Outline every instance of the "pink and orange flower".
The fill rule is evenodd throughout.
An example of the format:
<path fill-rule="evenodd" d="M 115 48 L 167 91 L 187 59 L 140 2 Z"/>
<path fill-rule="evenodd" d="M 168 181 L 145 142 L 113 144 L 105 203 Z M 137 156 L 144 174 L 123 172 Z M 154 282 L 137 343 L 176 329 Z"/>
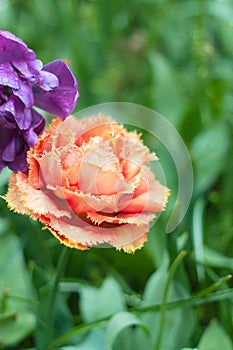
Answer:
<path fill-rule="evenodd" d="M 105 243 L 128 252 L 133 252 L 142 246 L 146 240 L 149 229 L 149 223 L 157 216 L 154 214 L 164 210 L 169 192 L 168 188 L 159 183 L 148 166 L 149 162 L 157 159 L 154 153 L 150 153 L 147 147 L 143 145 L 139 135 L 135 132 L 128 132 L 123 126 L 116 123 L 111 118 L 100 115 L 78 120 L 71 116 L 64 121 L 57 119 L 53 120 L 48 130 L 45 130 L 34 147 L 29 150 L 27 158 L 29 169 L 26 173 L 20 172 L 11 175 L 8 192 L 5 197 L 9 206 L 17 212 L 23 214 L 28 214 L 34 219 L 38 219 L 65 245 L 82 250 Z"/>

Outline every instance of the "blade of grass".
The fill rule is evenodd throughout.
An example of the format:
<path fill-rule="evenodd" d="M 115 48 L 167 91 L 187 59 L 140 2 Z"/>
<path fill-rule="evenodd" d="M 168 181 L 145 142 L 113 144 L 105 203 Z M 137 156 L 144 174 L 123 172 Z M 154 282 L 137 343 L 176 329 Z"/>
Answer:
<path fill-rule="evenodd" d="M 203 232 L 203 217 L 204 213 L 205 203 L 204 199 L 201 196 L 196 202 L 194 207 L 193 214 L 193 241 L 195 256 L 196 261 L 204 261 L 204 253 Z M 198 265 L 197 266 L 197 274 L 199 281 L 203 281 L 205 276 L 205 270 L 204 266 Z"/>
<path fill-rule="evenodd" d="M 68 259 L 68 255 L 69 249 L 64 246 L 60 255 L 56 270 L 54 277 L 51 282 L 50 288 L 48 292 L 48 295 L 44 297 L 39 307 L 38 331 L 37 342 L 37 348 L 40 350 L 48 349 L 50 343 L 52 339 L 53 332 L 54 312 L 55 303 L 58 290 L 58 286 L 61 278 L 63 275 L 66 265 Z"/>
<path fill-rule="evenodd" d="M 179 264 L 184 258 L 187 254 L 187 252 L 183 251 L 181 251 L 177 257 L 176 257 L 171 266 L 168 272 L 168 277 L 166 282 L 164 291 L 161 305 L 160 310 L 160 321 L 159 326 L 158 337 L 155 346 L 155 350 L 159 350 L 161 344 L 163 333 L 166 317 L 166 312 L 167 308 L 166 307 L 168 294 L 170 286 L 176 270 Z"/>
<path fill-rule="evenodd" d="M 220 280 L 216 282 L 212 284 L 212 285 L 197 293 L 196 296 L 203 296 L 207 295 L 212 292 L 218 289 L 224 284 L 232 278 L 232 275 L 229 274 L 229 275 L 223 277 L 219 279 Z"/>

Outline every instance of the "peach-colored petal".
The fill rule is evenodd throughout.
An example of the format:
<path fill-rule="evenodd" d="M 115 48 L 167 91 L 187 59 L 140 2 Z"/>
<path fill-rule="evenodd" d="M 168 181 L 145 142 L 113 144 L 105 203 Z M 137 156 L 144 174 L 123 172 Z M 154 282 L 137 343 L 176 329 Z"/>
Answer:
<path fill-rule="evenodd" d="M 154 175 L 149 168 L 145 167 L 144 170 L 141 183 L 135 191 L 132 199 L 128 205 L 122 208 L 122 212 L 132 212 L 130 213 L 146 211 L 147 212 L 159 212 L 164 210 L 167 200 L 169 193 L 168 188 L 162 185 L 155 179 Z"/>
<path fill-rule="evenodd" d="M 52 147 L 52 134 L 54 133 L 58 126 L 61 122 L 61 120 L 57 118 L 52 121 L 48 130 L 45 130 L 38 140 L 36 145 L 28 151 L 27 158 L 27 159 L 29 166 L 29 171 L 28 176 L 30 185 L 31 185 L 36 188 L 41 188 L 42 184 L 42 182 L 40 176 L 40 169 L 39 162 L 41 158 L 42 157 L 43 157 L 45 153 L 50 151 Z"/>
<path fill-rule="evenodd" d="M 65 221 L 64 219 L 55 217 L 49 214 L 50 221 L 49 226 L 55 232 L 59 232 L 59 234 L 67 238 L 70 242 L 82 244 L 82 245 L 91 247 L 103 243 L 107 243 L 112 240 L 115 236 L 114 232 L 110 229 L 108 229 L 92 225 L 93 224 L 87 222 L 78 216 L 72 221 Z"/>
<path fill-rule="evenodd" d="M 36 159 L 40 159 L 41 155 L 45 152 L 47 152 L 51 151 L 52 145 L 52 141 L 53 135 L 55 132 L 58 126 L 62 123 L 60 119 L 58 118 L 54 119 L 53 120 L 48 129 L 49 130 L 44 130 L 44 131 L 40 137 L 36 144 L 33 148 L 33 154 Z"/>
<path fill-rule="evenodd" d="M 19 173 L 10 175 L 10 180 L 8 193 L 6 194 L 5 198 L 10 208 L 21 214 L 27 214 L 32 216 L 38 218 L 38 216 L 45 216 L 49 213 L 57 217 L 64 217 L 71 218 L 69 211 L 61 209 L 57 206 L 55 201 L 50 198 L 43 192 L 29 185 L 27 176 L 23 173 Z"/>
<path fill-rule="evenodd" d="M 123 250 L 128 253 L 134 253 L 135 251 L 136 250 L 141 248 L 144 244 L 147 239 L 147 234 L 149 230 L 149 226 L 145 224 L 140 226 L 136 225 L 131 225 L 130 224 L 126 225 L 118 226 L 115 230 L 116 236 L 117 236 L 116 240 L 110 242 L 110 244 L 114 247 L 119 250 Z"/>
<path fill-rule="evenodd" d="M 126 225 L 116 225 L 104 227 L 93 226 L 79 218 L 74 221 L 69 223 L 61 219 L 54 217 L 50 217 L 50 222 L 48 226 L 52 231 L 54 235 L 58 237 L 61 242 L 71 247 L 75 247 L 77 244 L 83 247 L 89 247 L 96 246 L 100 244 L 107 243 L 119 250 L 123 249 L 125 251 L 129 253 L 133 253 L 137 249 L 141 248 L 147 239 L 146 235 L 149 229 L 148 225 L 144 224 L 140 226 L 138 225 L 124 224 Z M 59 236 L 56 234 L 59 233 Z"/>
<path fill-rule="evenodd" d="M 28 152 L 27 160 L 29 165 L 28 180 L 29 184 L 33 187 L 37 189 L 39 189 L 41 188 L 43 184 L 40 177 L 39 164 L 37 160 L 32 156 L 30 155 L 31 153 L 31 151 Z"/>
<path fill-rule="evenodd" d="M 147 224 L 153 220 L 156 216 L 155 214 L 151 213 L 132 213 L 128 214 L 124 213 L 120 213 L 116 215 L 104 213 L 91 212 L 87 212 L 87 218 L 91 220 L 94 224 L 99 225 L 103 223 L 104 222 L 116 224 L 135 224 L 139 226 L 142 225 Z"/>
<path fill-rule="evenodd" d="M 39 172 L 40 176 L 43 180 L 43 184 L 47 187 L 51 187 L 62 186 L 61 164 L 60 160 L 59 155 L 57 152 L 48 152 L 43 155 L 39 161 Z"/>
<path fill-rule="evenodd" d="M 118 195 L 114 194 L 115 195 L 106 195 L 98 196 L 90 194 L 89 193 L 85 194 L 77 190 L 72 190 L 68 188 L 63 188 L 59 187 L 50 190 L 59 198 L 66 200 L 69 206 L 69 208 L 77 214 L 84 213 L 88 211 L 93 211 L 114 212 L 118 212 Z"/>
<path fill-rule="evenodd" d="M 100 114 L 101 115 L 85 118 L 80 121 L 80 125 L 79 130 L 77 134 L 76 144 L 79 146 L 84 143 L 88 143 L 92 137 L 100 137 L 104 140 L 108 140 L 109 138 L 116 134 L 120 134 L 123 129 L 123 127 L 111 119 L 111 117 L 107 117 Z"/>
<path fill-rule="evenodd" d="M 121 166 L 117 157 L 113 152 L 111 147 L 108 142 L 104 142 L 98 138 L 94 138 L 90 140 L 88 146 L 89 146 L 82 158 L 80 163 L 79 170 L 79 177 L 78 179 L 79 187 L 83 193 L 91 193 L 95 195 L 109 195 L 116 194 L 120 192 L 127 193 L 132 193 L 132 188 L 129 183 L 125 181 L 124 177 L 121 172 Z"/>
<path fill-rule="evenodd" d="M 93 116 L 82 119 L 76 119 L 71 116 L 66 118 L 64 122 L 60 124 L 54 133 L 54 139 L 53 137 L 55 147 L 59 147 L 64 144 L 64 140 L 63 135 L 68 135 L 72 132 L 75 136 L 75 141 L 77 146 L 81 146 L 83 143 L 87 143 L 91 140 L 89 139 L 98 136 L 96 137 L 101 137 L 107 133 L 105 132 L 113 126 L 110 125 L 116 125 L 119 129 L 119 125 L 112 121 L 111 117 L 108 117 L 100 115 L 96 116 Z M 73 140 L 73 135 L 72 138 Z"/>
<path fill-rule="evenodd" d="M 148 147 L 144 146 L 142 142 L 138 140 L 119 137 L 119 138 L 114 139 L 113 143 L 114 151 L 119 158 L 122 166 L 122 170 L 126 180 L 131 180 L 139 172 L 142 167 L 149 162 L 157 159 L 154 153 L 150 153 Z"/>
<path fill-rule="evenodd" d="M 23 185 L 21 188 L 21 183 L 24 185 L 26 182 L 26 176 L 21 173 L 17 174 L 18 173 L 12 173 L 9 179 L 9 185 L 7 194 L 3 197 L 11 209 L 19 213 L 24 214 L 28 213 L 26 207 L 25 209 L 24 200 Z"/>
<path fill-rule="evenodd" d="M 60 243 L 65 245 L 71 248 L 73 248 L 81 250 L 85 250 L 89 249 L 89 247 L 88 245 L 84 245 L 78 242 L 73 241 L 71 240 L 67 237 L 63 235 L 59 232 L 50 227 L 50 225 L 48 224 L 46 224 L 46 227 L 54 236 L 56 238 L 60 241 Z"/>

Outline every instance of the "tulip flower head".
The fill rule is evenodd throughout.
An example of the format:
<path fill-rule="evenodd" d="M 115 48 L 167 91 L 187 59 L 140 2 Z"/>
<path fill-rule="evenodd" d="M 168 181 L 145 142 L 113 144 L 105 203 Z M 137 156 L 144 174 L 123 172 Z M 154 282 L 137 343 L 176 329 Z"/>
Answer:
<path fill-rule="evenodd" d="M 62 244 L 82 250 L 104 243 L 127 252 L 133 252 L 142 246 L 146 240 L 150 222 L 155 218 L 156 214 L 164 210 L 169 190 L 158 181 L 148 166 L 150 162 L 157 159 L 142 142 L 139 135 L 135 132 L 128 132 L 123 126 L 118 124 L 108 117 L 100 115 L 78 120 L 71 116 L 62 122 L 58 119 L 53 120 L 48 130 L 44 131 L 37 143 L 28 153 L 29 169 L 27 173 L 20 172 L 11 175 L 9 189 L 5 198 L 11 208 L 20 213 L 29 215 L 34 219 L 39 219 Z"/>

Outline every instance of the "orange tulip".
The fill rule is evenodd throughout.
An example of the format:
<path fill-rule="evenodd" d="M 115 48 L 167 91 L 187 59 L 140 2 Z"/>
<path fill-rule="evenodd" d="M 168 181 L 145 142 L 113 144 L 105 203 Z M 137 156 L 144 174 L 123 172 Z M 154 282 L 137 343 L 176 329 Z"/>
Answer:
<path fill-rule="evenodd" d="M 142 246 L 146 240 L 150 222 L 156 217 L 155 213 L 164 211 L 169 191 L 165 186 L 161 185 L 147 165 L 149 162 L 157 159 L 154 153 L 150 153 L 147 147 L 143 145 L 139 135 L 135 132 L 128 132 L 123 126 L 116 123 L 111 118 L 99 115 L 78 120 L 71 116 L 62 122 L 58 118 L 53 121 L 48 130 L 44 131 L 38 142 L 28 153 L 29 169 L 27 173 L 19 172 L 11 175 L 8 192 L 5 198 L 11 208 L 19 213 L 28 214 L 34 219 L 38 219 L 65 245 L 79 249 L 86 249 L 106 243 L 118 249 L 122 249 L 127 252 L 133 252 Z"/>

